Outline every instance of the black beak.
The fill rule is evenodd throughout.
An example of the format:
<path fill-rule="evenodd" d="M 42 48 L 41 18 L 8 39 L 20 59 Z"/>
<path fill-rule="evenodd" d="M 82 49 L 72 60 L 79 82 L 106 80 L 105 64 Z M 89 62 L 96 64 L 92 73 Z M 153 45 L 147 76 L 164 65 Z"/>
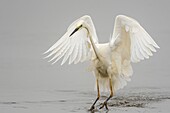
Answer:
<path fill-rule="evenodd" d="M 81 25 L 75 29 L 70 35 L 69 37 L 70 37 L 82 27 L 82 25 Z"/>

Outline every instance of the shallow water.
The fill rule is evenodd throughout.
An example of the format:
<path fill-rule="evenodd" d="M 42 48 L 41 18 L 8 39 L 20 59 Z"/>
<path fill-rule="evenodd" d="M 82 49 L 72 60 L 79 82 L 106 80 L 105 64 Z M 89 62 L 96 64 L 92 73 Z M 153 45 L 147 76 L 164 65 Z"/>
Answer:
<path fill-rule="evenodd" d="M 68 113 L 72 112 L 79 113 L 84 113 L 89 112 L 88 109 L 96 98 L 96 92 L 90 91 L 67 90 L 5 90 L 0 93 L 0 111 L 4 113 L 20 113 L 18 112 L 27 113 L 57 113 Z M 170 89 L 168 88 L 155 88 L 151 87 L 145 88 L 137 87 L 139 88 L 130 88 L 119 91 L 117 93 L 108 103 L 109 111 L 105 110 L 105 107 L 101 110 L 97 109 L 101 106 L 101 103 L 107 98 L 106 94 L 101 94 L 103 95 L 99 101 L 96 105 L 96 109 L 92 112 L 111 112 L 122 113 L 127 112 L 131 113 L 142 112 L 158 112 L 165 113 L 169 111 L 170 110 L 169 106 L 170 102 Z"/>

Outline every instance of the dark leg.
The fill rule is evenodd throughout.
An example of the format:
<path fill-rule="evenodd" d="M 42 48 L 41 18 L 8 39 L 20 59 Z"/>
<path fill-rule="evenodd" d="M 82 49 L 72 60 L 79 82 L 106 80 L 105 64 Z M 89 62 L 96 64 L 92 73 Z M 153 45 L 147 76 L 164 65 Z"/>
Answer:
<path fill-rule="evenodd" d="M 109 81 L 110 87 L 110 96 L 107 98 L 99 109 L 102 109 L 105 105 L 105 107 L 108 111 L 107 103 L 109 100 L 109 99 L 113 97 L 113 93 L 112 84 L 112 79 L 110 77 Z"/>
<path fill-rule="evenodd" d="M 97 85 L 97 89 L 98 95 L 96 99 L 89 110 L 89 111 L 93 111 L 91 110 L 95 109 L 95 105 L 98 100 L 99 100 L 100 96 L 99 86 L 98 79 L 96 81 Z"/>

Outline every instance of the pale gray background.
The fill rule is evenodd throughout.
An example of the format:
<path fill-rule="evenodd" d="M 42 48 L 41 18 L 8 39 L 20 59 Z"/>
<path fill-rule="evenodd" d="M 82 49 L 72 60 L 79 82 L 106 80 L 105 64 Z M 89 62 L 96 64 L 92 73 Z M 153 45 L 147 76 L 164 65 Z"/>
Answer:
<path fill-rule="evenodd" d="M 170 87 L 170 81 L 169 70 L 170 64 L 169 60 L 170 56 L 170 28 L 169 30 L 170 22 L 170 4 L 168 0 L 127 0 L 80 0 L 30 0 L 0 0 L 0 89 L 52 89 L 76 89 L 93 90 L 94 84 L 94 77 L 87 70 L 88 63 L 68 66 L 69 65 L 60 66 L 60 62 L 52 66 L 47 61 L 41 58 L 45 57 L 41 54 L 48 49 L 52 45 L 64 34 L 68 26 L 76 19 L 86 14 L 91 16 L 95 25 L 100 42 L 107 42 L 112 31 L 116 15 L 120 14 L 124 14 L 134 18 L 139 21 L 141 25 L 145 28 L 161 48 L 150 59 L 133 65 L 134 73 L 131 81 L 127 87 Z"/>
<path fill-rule="evenodd" d="M 52 66 L 47 60 L 43 60 L 44 55 L 41 54 L 44 52 L 58 40 L 65 32 L 68 26 L 76 19 L 86 14 L 90 15 L 94 22 L 100 42 L 108 42 L 110 34 L 113 30 L 115 16 L 119 14 L 124 14 L 134 18 L 140 22 L 140 23 L 153 38 L 161 48 L 154 56 L 149 59 L 133 65 L 134 73 L 132 79 L 125 88 L 118 93 L 110 102 L 115 102 L 114 98 L 119 98 L 119 96 L 123 95 L 124 99 L 132 98 L 136 99 L 135 103 L 128 101 L 132 104 L 135 104 L 139 102 L 137 99 L 141 100 L 141 99 L 145 100 L 144 103 L 148 103 L 150 98 L 156 104 L 148 104 L 151 106 L 144 108 L 114 107 L 109 109 L 115 113 L 134 112 L 148 112 L 146 113 L 161 112 L 165 113 L 169 112 L 169 94 L 170 79 L 169 70 L 170 64 L 169 60 L 170 56 L 170 28 L 169 30 L 170 22 L 170 5 L 169 0 L 98 0 L 36 0 L 0 0 L 0 112 L 7 113 L 46 113 L 57 112 L 61 113 L 74 112 L 81 113 L 86 112 L 92 103 L 96 96 L 96 92 L 93 92 L 95 80 L 91 72 L 87 72 L 88 62 L 81 64 L 68 66 L 67 64 L 61 67 L 59 62 Z M 157 103 L 157 101 L 162 96 L 165 101 Z M 100 100 L 101 103 L 104 100 Z"/>

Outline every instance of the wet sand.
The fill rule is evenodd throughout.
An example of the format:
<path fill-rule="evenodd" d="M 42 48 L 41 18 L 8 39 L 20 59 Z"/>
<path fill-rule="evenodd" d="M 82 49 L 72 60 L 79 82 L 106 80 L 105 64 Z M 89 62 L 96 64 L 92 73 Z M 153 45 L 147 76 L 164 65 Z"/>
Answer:
<path fill-rule="evenodd" d="M 88 109 L 96 98 L 96 92 L 92 91 L 88 91 L 68 90 L 5 90 L 0 93 L 0 111 L 4 113 L 58 113 L 85 113 L 89 112 Z M 107 98 L 106 94 L 101 94 L 103 95 L 99 101 L 96 105 L 96 109 L 92 112 L 97 112 L 102 113 L 104 112 L 109 113 L 107 112 L 113 113 L 111 112 L 118 113 L 137 113 L 135 112 L 144 113 L 154 113 L 152 112 L 166 113 L 170 110 L 169 106 L 170 102 L 170 89 L 168 88 L 159 88 L 147 87 L 145 88 L 140 87 L 136 88 L 131 88 L 125 89 L 118 91 L 116 95 L 108 102 L 109 111 L 108 111 L 104 109 L 100 110 L 98 109 L 103 101 Z"/>

